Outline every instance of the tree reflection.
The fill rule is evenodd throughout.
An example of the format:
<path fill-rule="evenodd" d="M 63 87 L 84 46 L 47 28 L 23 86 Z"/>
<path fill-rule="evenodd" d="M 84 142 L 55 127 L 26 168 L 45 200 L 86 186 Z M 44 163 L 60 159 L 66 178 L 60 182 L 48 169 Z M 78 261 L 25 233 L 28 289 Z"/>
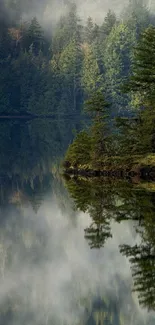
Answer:
<path fill-rule="evenodd" d="M 136 230 L 140 237 L 140 243 L 133 246 L 125 245 L 120 246 L 121 253 L 129 258 L 131 264 L 131 268 L 134 282 L 134 289 L 138 294 L 140 304 L 144 307 L 146 307 L 150 310 L 155 310 L 155 225 L 154 227 L 155 219 L 155 204 L 154 206 L 155 193 L 145 193 L 145 200 L 141 201 L 140 207 L 141 209 L 141 216 L 142 224 L 140 228 L 137 224 Z"/>
<path fill-rule="evenodd" d="M 111 226 L 112 221 L 118 222 L 131 221 L 138 235 L 139 242 L 133 246 L 131 246 L 125 243 L 120 246 L 120 252 L 131 260 L 130 261 L 134 285 L 133 291 L 138 292 L 139 304 L 151 310 L 155 310 L 155 192 L 153 191 L 154 187 L 149 184 L 132 184 L 131 180 L 127 181 L 126 180 L 108 179 L 79 179 L 70 178 L 66 180 L 66 185 L 72 197 L 75 201 L 76 207 L 84 212 L 88 212 L 92 220 L 91 224 L 85 231 L 85 237 L 88 241 L 91 248 L 99 248 L 103 247 L 108 239 L 112 237 Z"/>
<path fill-rule="evenodd" d="M 111 189 L 103 185 L 102 179 L 95 180 L 89 179 L 88 180 L 75 178 L 66 178 L 66 185 L 71 195 L 75 202 L 76 208 L 84 212 L 88 212 L 90 214 L 92 221 L 91 225 L 85 229 L 85 237 L 89 243 L 91 248 L 101 248 L 105 243 L 108 238 L 111 237 L 110 223 L 112 207 L 112 202 L 111 198 L 112 194 Z"/>
<path fill-rule="evenodd" d="M 143 306 L 141 307 L 146 307 L 150 310 L 155 310 L 155 248 L 150 246 L 149 243 L 147 244 L 136 245 L 132 247 L 128 245 L 122 245 L 120 249 L 120 250 L 123 254 L 124 255 L 130 258 L 133 279 L 134 281 L 134 291 L 138 292 L 139 303 Z"/>
<path fill-rule="evenodd" d="M 31 204 L 36 212 L 37 211 L 42 201 L 43 194 L 47 192 L 52 183 L 52 167 L 61 149 L 61 144 L 58 127 L 53 127 L 53 121 L 49 121 L 45 123 L 45 120 L 39 120 L 25 121 L 15 121 L 0 122 L 0 205 L 13 204 L 19 205 L 27 202 Z"/>
<path fill-rule="evenodd" d="M 88 210 L 92 220 L 90 227 L 86 228 L 85 231 L 85 237 L 88 241 L 91 248 L 99 248 L 103 246 L 108 238 L 113 236 L 111 235 L 110 222 L 110 209 L 107 213 L 107 206 L 110 205 L 110 193 L 107 192 L 105 188 L 104 192 L 100 182 L 99 180 L 96 187 L 91 189 L 92 202 Z"/>
<path fill-rule="evenodd" d="M 0 206 L 7 204 L 29 202 L 33 206 L 35 211 L 37 211 L 41 203 L 43 195 L 48 191 L 52 184 L 53 180 L 52 172 L 55 165 L 57 165 L 62 156 L 65 151 L 72 136 L 72 132 L 71 129 L 74 124 L 73 120 L 70 127 L 66 132 L 61 126 L 61 121 L 58 120 L 34 119 L 26 121 L 27 120 L 20 121 L 16 120 L 0 121 Z"/>

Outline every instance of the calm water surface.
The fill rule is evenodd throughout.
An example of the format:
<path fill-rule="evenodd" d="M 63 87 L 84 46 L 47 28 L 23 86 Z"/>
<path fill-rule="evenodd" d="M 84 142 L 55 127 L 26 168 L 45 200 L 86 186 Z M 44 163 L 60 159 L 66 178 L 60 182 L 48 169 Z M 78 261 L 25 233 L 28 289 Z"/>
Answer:
<path fill-rule="evenodd" d="M 27 324 L 31 325 L 68 324 L 109 325 L 155 325 L 155 221 L 155 189 L 154 184 L 125 181 L 102 179 L 75 179 L 61 176 L 57 171 L 56 162 L 63 152 L 65 145 L 58 131 L 56 132 L 51 122 L 34 121 L 22 124 L 14 123 L 1 123 L 0 128 L 0 165 L 1 169 L 0 182 L 0 324 L 9 325 Z"/>

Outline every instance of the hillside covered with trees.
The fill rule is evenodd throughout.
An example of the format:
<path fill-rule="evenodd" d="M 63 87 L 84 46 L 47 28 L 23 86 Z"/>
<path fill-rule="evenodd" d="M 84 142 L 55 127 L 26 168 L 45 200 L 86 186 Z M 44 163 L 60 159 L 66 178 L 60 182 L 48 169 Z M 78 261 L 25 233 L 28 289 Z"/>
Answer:
<path fill-rule="evenodd" d="M 124 9 L 119 18 L 113 11 L 108 11 L 106 16 L 100 25 L 96 24 L 90 16 L 86 22 L 80 19 L 76 5 L 70 1 L 66 6 L 65 14 L 60 17 L 54 26 L 51 21 L 48 27 L 42 27 L 41 22 L 41 14 L 44 10 L 48 2 L 34 1 L 9 0 L 1 2 L 0 27 L 0 67 L 1 71 L 0 80 L 0 113 L 20 113 L 27 112 L 35 114 L 49 114 L 79 116 L 83 110 L 83 105 L 84 101 L 94 91 L 99 89 L 105 93 L 106 98 L 111 104 L 111 109 L 110 113 L 113 117 L 118 114 L 129 114 L 131 108 L 133 104 L 130 94 L 122 94 L 120 90 L 122 84 L 131 73 L 132 69 L 133 48 L 136 44 L 140 34 L 148 26 L 155 23 L 154 13 L 148 10 L 147 5 L 140 0 L 132 0 Z M 36 8 L 38 17 L 29 18 Z"/>

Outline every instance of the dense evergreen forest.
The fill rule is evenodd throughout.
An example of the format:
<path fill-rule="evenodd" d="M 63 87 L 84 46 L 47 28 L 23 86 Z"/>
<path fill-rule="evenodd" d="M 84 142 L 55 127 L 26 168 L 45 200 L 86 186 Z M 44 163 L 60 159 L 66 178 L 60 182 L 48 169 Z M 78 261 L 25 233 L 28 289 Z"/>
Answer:
<path fill-rule="evenodd" d="M 86 119 L 87 123 L 84 123 L 86 114 L 83 103 L 90 97 L 89 110 L 93 111 L 94 126 L 90 128 L 92 136 L 90 140 L 89 132 L 85 132 L 79 135 L 83 139 L 78 141 L 78 148 L 81 148 L 80 141 L 84 144 L 84 150 L 91 147 L 87 155 L 83 156 L 85 163 L 91 158 L 91 165 L 95 160 L 100 167 L 104 153 L 107 157 L 125 155 L 123 156 L 154 152 L 154 137 L 153 133 L 154 125 L 153 113 L 154 83 L 154 66 L 155 12 L 148 2 L 137 0 L 130 1 L 122 11 L 119 16 L 109 10 L 104 18 L 102 23 L 98 24 L 90 17 L 85 21 L 80 18 L 76 4 L 71 2 L 65 3 L 65 11 L 56 22 L 48 21 L 48 25 L 44 23 L 42 17 L 48 2 L 25 2 L 21 0 L 1 1 L 0 28 L 0 115 L 18 115 L 31 114 L 56 118 L 55 127 L 60 139 L 64 139 L 65 149 L 73 138 L 73 130 L 81 131 L 81 119 L 85 125 L 89 125 L 90 117 Z M 79 163 L 67 157 L 74 166 Z M 117 123 L 113 122 L 116 116 L 124 118 L 118 118 Z M 31 17 L 35 10 L 37 10 L 37 16 Z M 75 156 L 79 158 L 79 151 L 75 151 Z M 68 135 L 66 137 L 66 131 L 69 127 Z M 143 143 L 140 141 L 143 134 Z M 103 129 L 106 123 L 106 130 Z M 147 110 L 142 109 L 147 106 Z M 116 127 L 116 123 L 120 131 Z"/>
<path fill-rule="evenodd" d="M 151 24 L 155 23 L 154 13 L 149 10 L 146 4 L 139 0 L 133 0 L 124 8 L 119 18 L 113 11 L 108 11 L 101 25 L 97 25 L 90 16 L 86 21 L 81 20 L 78 14 L 78 11 L 74 3 L 67 2 L 66 7 L 65 14 L 61 16 L 57 23 L 53 25 L 51 20 L 48 26 L 41 24 L 41 12 L 42 16 L 48 2 L 36 1 L 9 0 L 7 1 L 1 1 L 0 20 L 0 67 L 1 71 L 0 80 L 0 113 L 19 113 L 28 112 L 36 114 L 53 114 L 58 116 L 64 114 L 79 115 L 83 109 L 83 102 L 92 92 L 99 89 L 104 91 L 106 98 L 111 104 L 111 114 L 115 116 L 118 112 L 129 114 L 132 103 L 131 95 L 120 93 L 121 85 L 131 73 L 133 57 L 133 48 L 136 44 L 142 31 Z M 36 7 L 38 17 L 30 18 Z"/>
<path fill-rule="evenodd" d="M 78 131 L 82 128 L 78 123 L 81 117 L 86 116 L 85 103 L 93 121 L 90 127 L 80 133 L 66 154 L 66 168 L 70 165 L 74 167 L 81 166 L 96 169 L 106 167 L 125 165 L 129 168 L 139 165 L 139 159 L 142 158 L 142 165 L 155 165 L 154 160 L 150 154 L 154 153 L 155 148 L 154 141 L 154 67 L 155 21 L 154 10 L 145 1 L 132 0 L 124 9 L 118 18 L 114 12 L 109 11 L 100 25 L 96 24 L 90 16 L 85 22 L 80 20 L 75 4 L 68 4 L 68 14 L 62 16 L 50 35 L 44 32 L 44 37 L 35 18 L 29 23 L 19 42 L 20 54 L 29 57 L 32 64 L 38 60 L 44 60 L 44 64 L 39 65 L 42 70 L 40 80 L 37 76 L 31 89 L 26 83 L 20 82 L 20 88 L 25 85 L 29 94 L 24 101 L 24 107 L 20 104 L 25 93 L 24 89 L 20 94 L 17 107 L 30 112 L 53 114 L 57 116 L 68 116 L 70 122 L 67 126 L 73 121 L 72 127 Z M 28 36 L 29 41 L 25 42 L 26 35 L 33 32 L 39 38 L 39 42 L 32 42 Z M 146 160 L 140 155 L 148 155 Z M 38 82 L 42 82 L 44 86 L 39 86 Z M 46 77 L 43 82 L 42 76 Z"/>

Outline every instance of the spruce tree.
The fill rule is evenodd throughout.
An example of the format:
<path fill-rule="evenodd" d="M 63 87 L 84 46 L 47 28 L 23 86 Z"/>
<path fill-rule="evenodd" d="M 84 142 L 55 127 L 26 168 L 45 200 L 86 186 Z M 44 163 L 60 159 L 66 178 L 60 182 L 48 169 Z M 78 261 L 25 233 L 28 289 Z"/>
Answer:
<path fill-rule="evenodd" d="M 94 32 L 93 34 L 94 30 L 94 25 L 93 21 L 91 17 L 88 17 L 85 29 L 85 41 L 90 44 L 92 43 L 94 36 Z"/>
<path fill-rule="evenodd" d="M 103 42 L 110 33 L 113 27 L 116 25 L 117 21 L 115 13 L 110 10 L 109 10 L 100 29 L 100 36 L 102 41 L 103 39 Z"/>
<path fill-rule="evenodd" d="M 92 149 L 91 155 L 92 165 L 94 168 L 98 168 L 102 167 L 102 161 L 104 156 L 108 154 L 108 139 L 109 135 L 108 118 L 108 112 L 109 104 L 106 102 L 104 97 L 101 91 L 96 91 L 85 104 L 86 109 L 91 115 L 93 119 L 91 128 L 90 130 L 92 142 Z"/>
<path fill-rule="evenodd" d="M 35 17 L 32 19 L 27 32 L 27 49 L 33 48 L 33 53 L 36 55 L 38 55 L 39 51 L 43 49 L 44 42 L 43 31 L 36 17 Z"/>
<path fill-rule="evenodd" d="M 134 99 L 134 96 L 138 102 L 140 110 L 138 114 L 138 118 L 140 122 L 139 127 L 140 133 L 143 134 L 143 140 L 141 137 L 141 149 L 145 152 L 155 152 L 155 98 L 155 27 L 149 26 L 142 34 L 138 44 L 135 49 L 133 63 L 133 72 L 130 78 L 128 83 L 124 86 L 124 90 L 131 93 Z M 135 128 L 135 137 L 137 131 Z"/>
<path fill-rule="evenodd" d="M 84 58 L 83 63 L 82 72 L 82 76 L 81 81 L 85 94 L 89 95 L 94 91 L 100 87 L 102 87 L 103 81 L 102 83 L 103 76 L 101 76 L 98 61 L 94 49 L 91 45 L 85 44 L 83 47 Z"/>
<path fill-rule="evenodd" d="M 152 104 L 154 103 L 155 93 L 155 27 L 151 26 L 149 26 L 143 33 L 137 46 L 135 49 L 133 67 L 133 73 L 130 79 L 130 81 L 126 89 L 140 94 L 141 99 L 141 103 L 145 105 L 148 103 Z"/>

